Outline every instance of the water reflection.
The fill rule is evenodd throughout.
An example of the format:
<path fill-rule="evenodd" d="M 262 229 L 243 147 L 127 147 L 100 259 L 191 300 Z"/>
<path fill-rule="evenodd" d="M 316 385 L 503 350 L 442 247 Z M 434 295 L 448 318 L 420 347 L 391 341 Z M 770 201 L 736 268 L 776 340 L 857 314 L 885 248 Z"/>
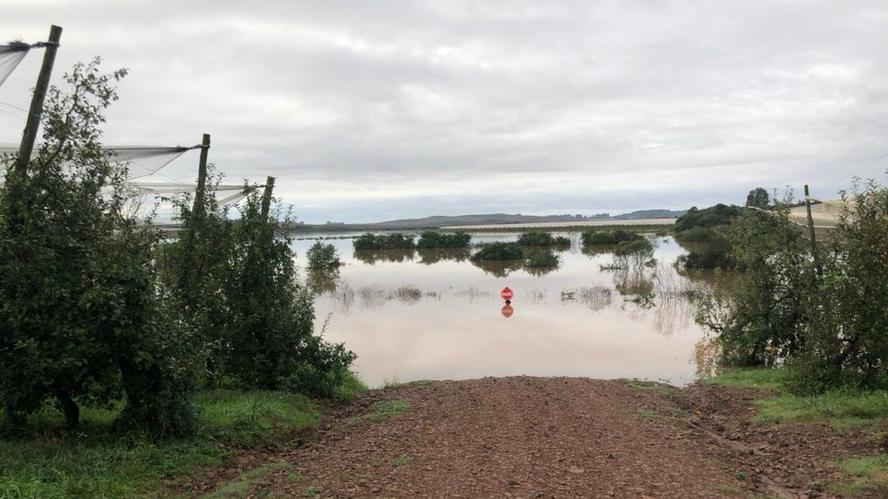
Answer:
<path fill-rule="evenodd" d="M 588 376 L 602 378 L 635 377 L 686 383 L 697 377 L 696 344 L 705 336 L 693 320 L 692 299 L 700 288 L 712 286 L 710 276 L 677 273 L 672 263 L 685 251 L 670 238 L 660 239 L 651 257 L 617 257 L 608 252 L 582 252 L 575 235 L 571 247 L 557 253 L 558 265 L 533 269 L 524 262 L 468 262 L 471 251 L 396 251 L 352 252 L 350 239 L 332 240 L 344 262 L 337 275 L 319 276 L 303 274 L 319 295 L 315 306 L 318 318 L 332 313 L 325 334 L 330 341 L 344 342 L 359 355 L 355 368 L 368 384 L 377 385 L 394 376 L 406 381 L 418 379 L 456 379 L 511 374 Z M 472 243 L 514 240 L 515 234 L 474 234 Z M 510 315 L 505 317 L 500 291 L 506 285 L 514 291 Z M 300 265 L 304 267 L 304 252 L 313 240 L 295 242 Z"/>
<path fill-rule="evenodd" d="M 379 262 L 385 262 L 402 263 L 414 260 L 415 250 L 410 249 L 408 250 L 401 250 L 396 249 L 392 250 L 369 250 L 353 251 L 354 258 L 368 265 L 373 265 Z"/>
<path fill-rule="evenodd" d="M 463 248 L 461 249 L 421 249 L 417 250 L 419 257 L 419 263 L 427 265 L 431 265 L 445 261 L 452 261 L 461 262 L 469 259 L 472 251 L 468 248 Z"/>

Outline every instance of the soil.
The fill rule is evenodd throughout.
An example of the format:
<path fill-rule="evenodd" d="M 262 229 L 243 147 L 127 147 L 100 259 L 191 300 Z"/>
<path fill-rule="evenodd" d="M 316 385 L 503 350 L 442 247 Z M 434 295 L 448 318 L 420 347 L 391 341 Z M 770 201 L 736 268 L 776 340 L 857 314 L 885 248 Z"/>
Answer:
<path fill-rule="evenodd" d="M 682 390 L 651 383 L 570 378 L 508 377 L 461 381 L 420 382 L 368 392 L 351 404 L 334 412 L 308 443 L 288 450 L 247 453 L 229 469 L 191 479 L 187 491 L 196 495 L 216 488 L 242 470 L 273 462 L 270 472 L 250 485 L 249 496 L 382 497 L 710 497 L 829 497 L 828 485 L 845 478 L 834 464 L 837 457 L 879 452 L 880 443 L 870 441 L 871 429 L 837 429 L 824 425 L 781 425 L 751 424 L 755 398 L 765 395 L 760 391 L 698 385 Z"/>

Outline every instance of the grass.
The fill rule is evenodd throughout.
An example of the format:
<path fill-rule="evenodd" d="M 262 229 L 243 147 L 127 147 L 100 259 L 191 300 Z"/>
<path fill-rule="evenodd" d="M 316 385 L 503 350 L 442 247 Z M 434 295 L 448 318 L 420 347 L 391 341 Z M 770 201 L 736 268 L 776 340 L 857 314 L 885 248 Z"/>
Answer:
<path fill-rule="evenodd" d="M 333 399 L 338 402 L 347 402 L 353 400 L 358 395 L 368 389 L 367 385 L 360 380 L 356 375 L 349 371 L 341 384 L 334 389 L 333 395 Z"/>
<path fill-rule="evenodd" d="M 369 413 L 352 417 L 350 422 L 368 421 L 376 423 L 384 421 L 393 416 L 407 412 L 410 408 L 409 403 L 403 400 L 396 399 L 394 400 L 378 401 L 373 404 Z"/>
<path fill-rule="evenodd" d="M 876 497 L 884 494 L 888 497 L 888 455 L 865 456 L 838 460 L 837 464 L 840 468 L 853 477 L 852 481 L 834 485 L 833 491 L 842 496 L 854 497 L 866 494 Z"/>
<path fill-rule="evenodd" d="M 720 385 L 732 388 L 778 389 L 780 388 L 785 376 L 782 369 L 772 369 L 764 368 L 762 369 L 730 369 L 718 374 L 717 376 L 703 380 L 704 384 Z"/>
<path fill-rule="evenodd" d="M 401 466 L 408 464 L 412 462 L 414 458 L 407 454 L 403 454 L 391 460 L 391 464 L 396 467 Z"/>
<path fill-rule="evenodd" d="M 246 497 L 248 491 L 257 481 L 274 471 L 287 466 L 282 463 L 269 463 L 264 465 L 248 470 L 240 474 L 236 479 L 225 484 L 219 488 L 207 494 L 200 496 L 204 499 L 223 499 L 233 497 Z"/>
<path fill-rule="evenodd" d="M 706 384 L 719 385 L 734 388 L 748 388 L 776 390 L 778 394 L 757 400 L 760 409 L 755 418 L 756 422 L 769 422 L 778 423 L 803 421 L 808 422 L 826 421 L 836 426 L 848 426 L 866 424 L 888 419 L 888 391 L 858 391 L 846 389 L 835 389 L 818 395 L 808 396 L 793 395 L 782 390 L 782 383 L 786 376 L 784 370 L 777 368 L 776 369 L 740 369 L 730 370 L 702 382 Z"/>
<path fill-rule="evenodd" d="M 112 432 L 111 423 L 116 415 L 116 410 L 82 408 L 82 427 L 76 432 L 63 431 L 63 417 L 50 407 L 32 418 L 32 425 L 24 433 L 8 434 L 0 441 L 0 497 L 117 497 L 165 495 L 164 481 L 191 474 L 204 467 L 222 465 L 234 449 L 284 440 L 318 423 L 321 414 L 314 402 L 305 397 L 288 393 L 260 391 L 238 392 L 227 390 L 213 390 L 199 393 L 195 401 L 198 412 L 200 432 L 192 438 L 154 442 L 135 436 L 121 437 Z"/>

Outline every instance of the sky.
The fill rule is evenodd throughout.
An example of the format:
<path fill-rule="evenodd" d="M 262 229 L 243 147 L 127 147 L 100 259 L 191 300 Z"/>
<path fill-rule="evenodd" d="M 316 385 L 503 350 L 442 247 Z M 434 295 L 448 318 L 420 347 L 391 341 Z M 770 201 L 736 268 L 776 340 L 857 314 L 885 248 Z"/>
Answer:
<path fill-rule="evenodd" d="M 107 145 L 193 145 L 206 133 L 213 135 L 210 159 L 230 183 L 276 177 L 276 193 L 305 223 L 366 222 L 426 216 L 497 212 L 531 214 L 623 212 L 649 208 L 681 209 L 723 202 L 743 203 L 747 192 L 757 186 L 781 190 L 810 184 L 813 196 L 833 197 L 857 175 L 885 182 L 888 159 L 876 160 L 888 151 L 888 1 L 589 1 L 585 0 L 371 1 L 242 1 L 0 0 L 0 40 L 45 41 L 51 23 L 64 27 L 53 83 L 74 63 L 101 56 L 108 71 L 125 66 L 130 73 L 119 85 L 120 100 L 109 110 L 104 138 Z M 12 105 L 26 109 L 43 53 L 35 49 L 0 89 L 0 143 L 17 144 L 25 119 Z M 153 181 L 194 181 L 198 156 L 191 151 L 166 167 Z"/>

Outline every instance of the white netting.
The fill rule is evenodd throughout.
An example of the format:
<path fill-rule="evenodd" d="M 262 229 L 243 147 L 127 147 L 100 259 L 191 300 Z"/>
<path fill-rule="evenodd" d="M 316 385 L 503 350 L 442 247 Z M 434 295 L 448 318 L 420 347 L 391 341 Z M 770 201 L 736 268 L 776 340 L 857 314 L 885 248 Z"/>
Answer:
<path fill-rule="evenodd" d="M 135 179 L 152 175 L 160 170 L 187 151 L 201 147 L 197 146 L 186 147 L 182 146 L 111 146 L 102 148 L 110 158 L 127 164 L 128 170 L 127 179 Z M 0 154 L 14 154 L 18 152 L 18 146 L 6 145 L 0 145 Z"/>
<path fill-rule="evenodd" d="M 31 47 L 29 44 L 18 42 L 12 42 L 5 45 L 0 45 L 0 87 L 27 54 Z"/>

